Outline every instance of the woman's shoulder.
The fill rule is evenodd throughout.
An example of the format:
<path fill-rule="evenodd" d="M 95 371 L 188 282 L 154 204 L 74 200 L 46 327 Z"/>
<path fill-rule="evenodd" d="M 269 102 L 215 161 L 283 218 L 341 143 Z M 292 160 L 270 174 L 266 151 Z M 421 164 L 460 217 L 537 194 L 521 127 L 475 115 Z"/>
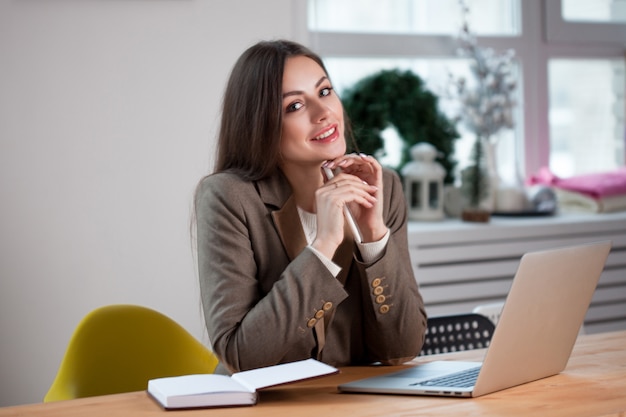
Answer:
<path fill-rule="evenodd" d="M 401 180 L 399 174 L 394 170 L 390 168 L 384 167 L 383 168 L 383 183 L 386 185 L 401 185 Z"/>
<path fill-rule="evenodd" d="M 383 176 L 384 178 L 393 179 L 394 177 L 398 179 L 399 179 L 399 175 L 396 170 L 395 170 L 391 168 L 383 166 Z"/>
<path fill-rule="evenodd" d="M 231 172 L 215 172 L 207 175 L 200 180 L 200 187 L 219 187 L 225 185 L 241 185 L 251 182 L 246 180 L 245 180 L 240 176 L 235 173 Z"/>
<path fill-rule="evenodd" d="M 200 180 L 196 190 L 196 200 L 201 200 L 208 197 L 213 197 L 228 196 L 232 198 L 241 193 L 248 194 L 253 186 L 252 182 L 244 179 L 235 173 L 225 172 L 220 172 L 207 175 Z"/>

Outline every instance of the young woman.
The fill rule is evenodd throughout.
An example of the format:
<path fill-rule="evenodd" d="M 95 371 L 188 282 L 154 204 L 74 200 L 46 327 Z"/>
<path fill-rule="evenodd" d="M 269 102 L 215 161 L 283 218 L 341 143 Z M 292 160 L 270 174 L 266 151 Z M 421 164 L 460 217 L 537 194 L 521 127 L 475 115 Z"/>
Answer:
<path fill-rule="evenodd" d="M 410 359 L 419 353 L 425 332 L 426 316 L 409 257 L 406 231 L 407 209 L 399 179 L 395 173 L 385 169 L 372 157 L 359 154 L 346 154 L 346 122 L 342 105 L 333 88 L 321 59 L 305 47 L 289 41 L 260 42 L 246 50 L 234 66 L 224 96 L 215 172 L 201 180 L 196 195 L 196 210 L 200 285 L 206 322 L 213 349 L 228 371 L 234 372 L 314 357 L 335 366 L 377 363 L 397 364 Z M 349 209 L 360 231 L 362 242 L 357 242 L 347 220 L 344 207 Z M 331 180 L 324 173 L 326 167 L 337 173 Z"/>

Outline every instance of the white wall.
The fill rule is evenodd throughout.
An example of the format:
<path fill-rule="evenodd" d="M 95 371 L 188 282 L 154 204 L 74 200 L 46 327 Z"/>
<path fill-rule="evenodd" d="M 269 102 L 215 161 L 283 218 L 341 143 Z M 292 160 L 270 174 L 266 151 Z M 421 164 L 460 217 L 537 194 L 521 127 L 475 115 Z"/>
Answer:
<path fill-rule="evenodd" d="M 288 0 L 53 0 L 4 1 L 0 1 L 0 406 L 40 402 L 53 379 L 74 327 L 85 314 L 98 306 L 115 303 L 136 303 L 156 308 L 172 317 L 203 341 L 207 341 L 199 299 L 196 270 L 192 254 L 189 229 L 192 195 L 197 180 L 210 169 L 221 95 L 229 71 L 237 56 L 256 40 L 298 35 L 292 20 L 295 4 Z"/>

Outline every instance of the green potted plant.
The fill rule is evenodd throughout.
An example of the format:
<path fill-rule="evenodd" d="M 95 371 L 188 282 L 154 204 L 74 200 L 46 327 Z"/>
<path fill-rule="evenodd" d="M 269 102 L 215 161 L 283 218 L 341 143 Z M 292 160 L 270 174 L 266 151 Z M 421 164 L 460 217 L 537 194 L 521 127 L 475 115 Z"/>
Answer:
<path fill-rule="evenodd" d="M 361 152 L 377 155 L 384 151 L 384 140 L 381 135 L 382 131 L 390 126 L 395 127 L 403 142 L 401 162 L 395 169 L 399 172 L 406 163 L 411 161 L 410 151 L 413 145 L 422 142 L 431 143 L 438 151 L 437 162 L 442 165 L 446 172 L 444 184 L 454 184 L 454 170 L 456 163 L 453 157 L 454 141 L 460 137 L 455 126 L 438 108 L 438 97 L 426 89 L 423 80 L 413 72 L 393 69 L 378 72 L 362 79 L 342 94 L 343 104 L 352 124 L 357 144 Z"/>

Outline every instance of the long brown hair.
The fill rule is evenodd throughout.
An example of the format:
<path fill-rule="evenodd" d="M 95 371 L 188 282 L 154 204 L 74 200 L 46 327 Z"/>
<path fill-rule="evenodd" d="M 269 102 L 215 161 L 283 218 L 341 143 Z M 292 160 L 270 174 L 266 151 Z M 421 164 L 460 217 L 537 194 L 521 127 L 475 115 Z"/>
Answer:
<path fill-rule="evenodd" d="M 277 169 L 280 155 L 279 150 L 282 126 L 282 81 L 285 63 L 288 57 L 305 56 L 313 60 L 328 74 L 321 58 L 303 45 L 287 40 L 261 41 L 250 47 L 242 54 L 233 67 L 223 98 L 221 122 L 218 138 L 215 172 L 227 171 L 234 172 L 248 180 L 256 180 L 269 176 Z"/>

